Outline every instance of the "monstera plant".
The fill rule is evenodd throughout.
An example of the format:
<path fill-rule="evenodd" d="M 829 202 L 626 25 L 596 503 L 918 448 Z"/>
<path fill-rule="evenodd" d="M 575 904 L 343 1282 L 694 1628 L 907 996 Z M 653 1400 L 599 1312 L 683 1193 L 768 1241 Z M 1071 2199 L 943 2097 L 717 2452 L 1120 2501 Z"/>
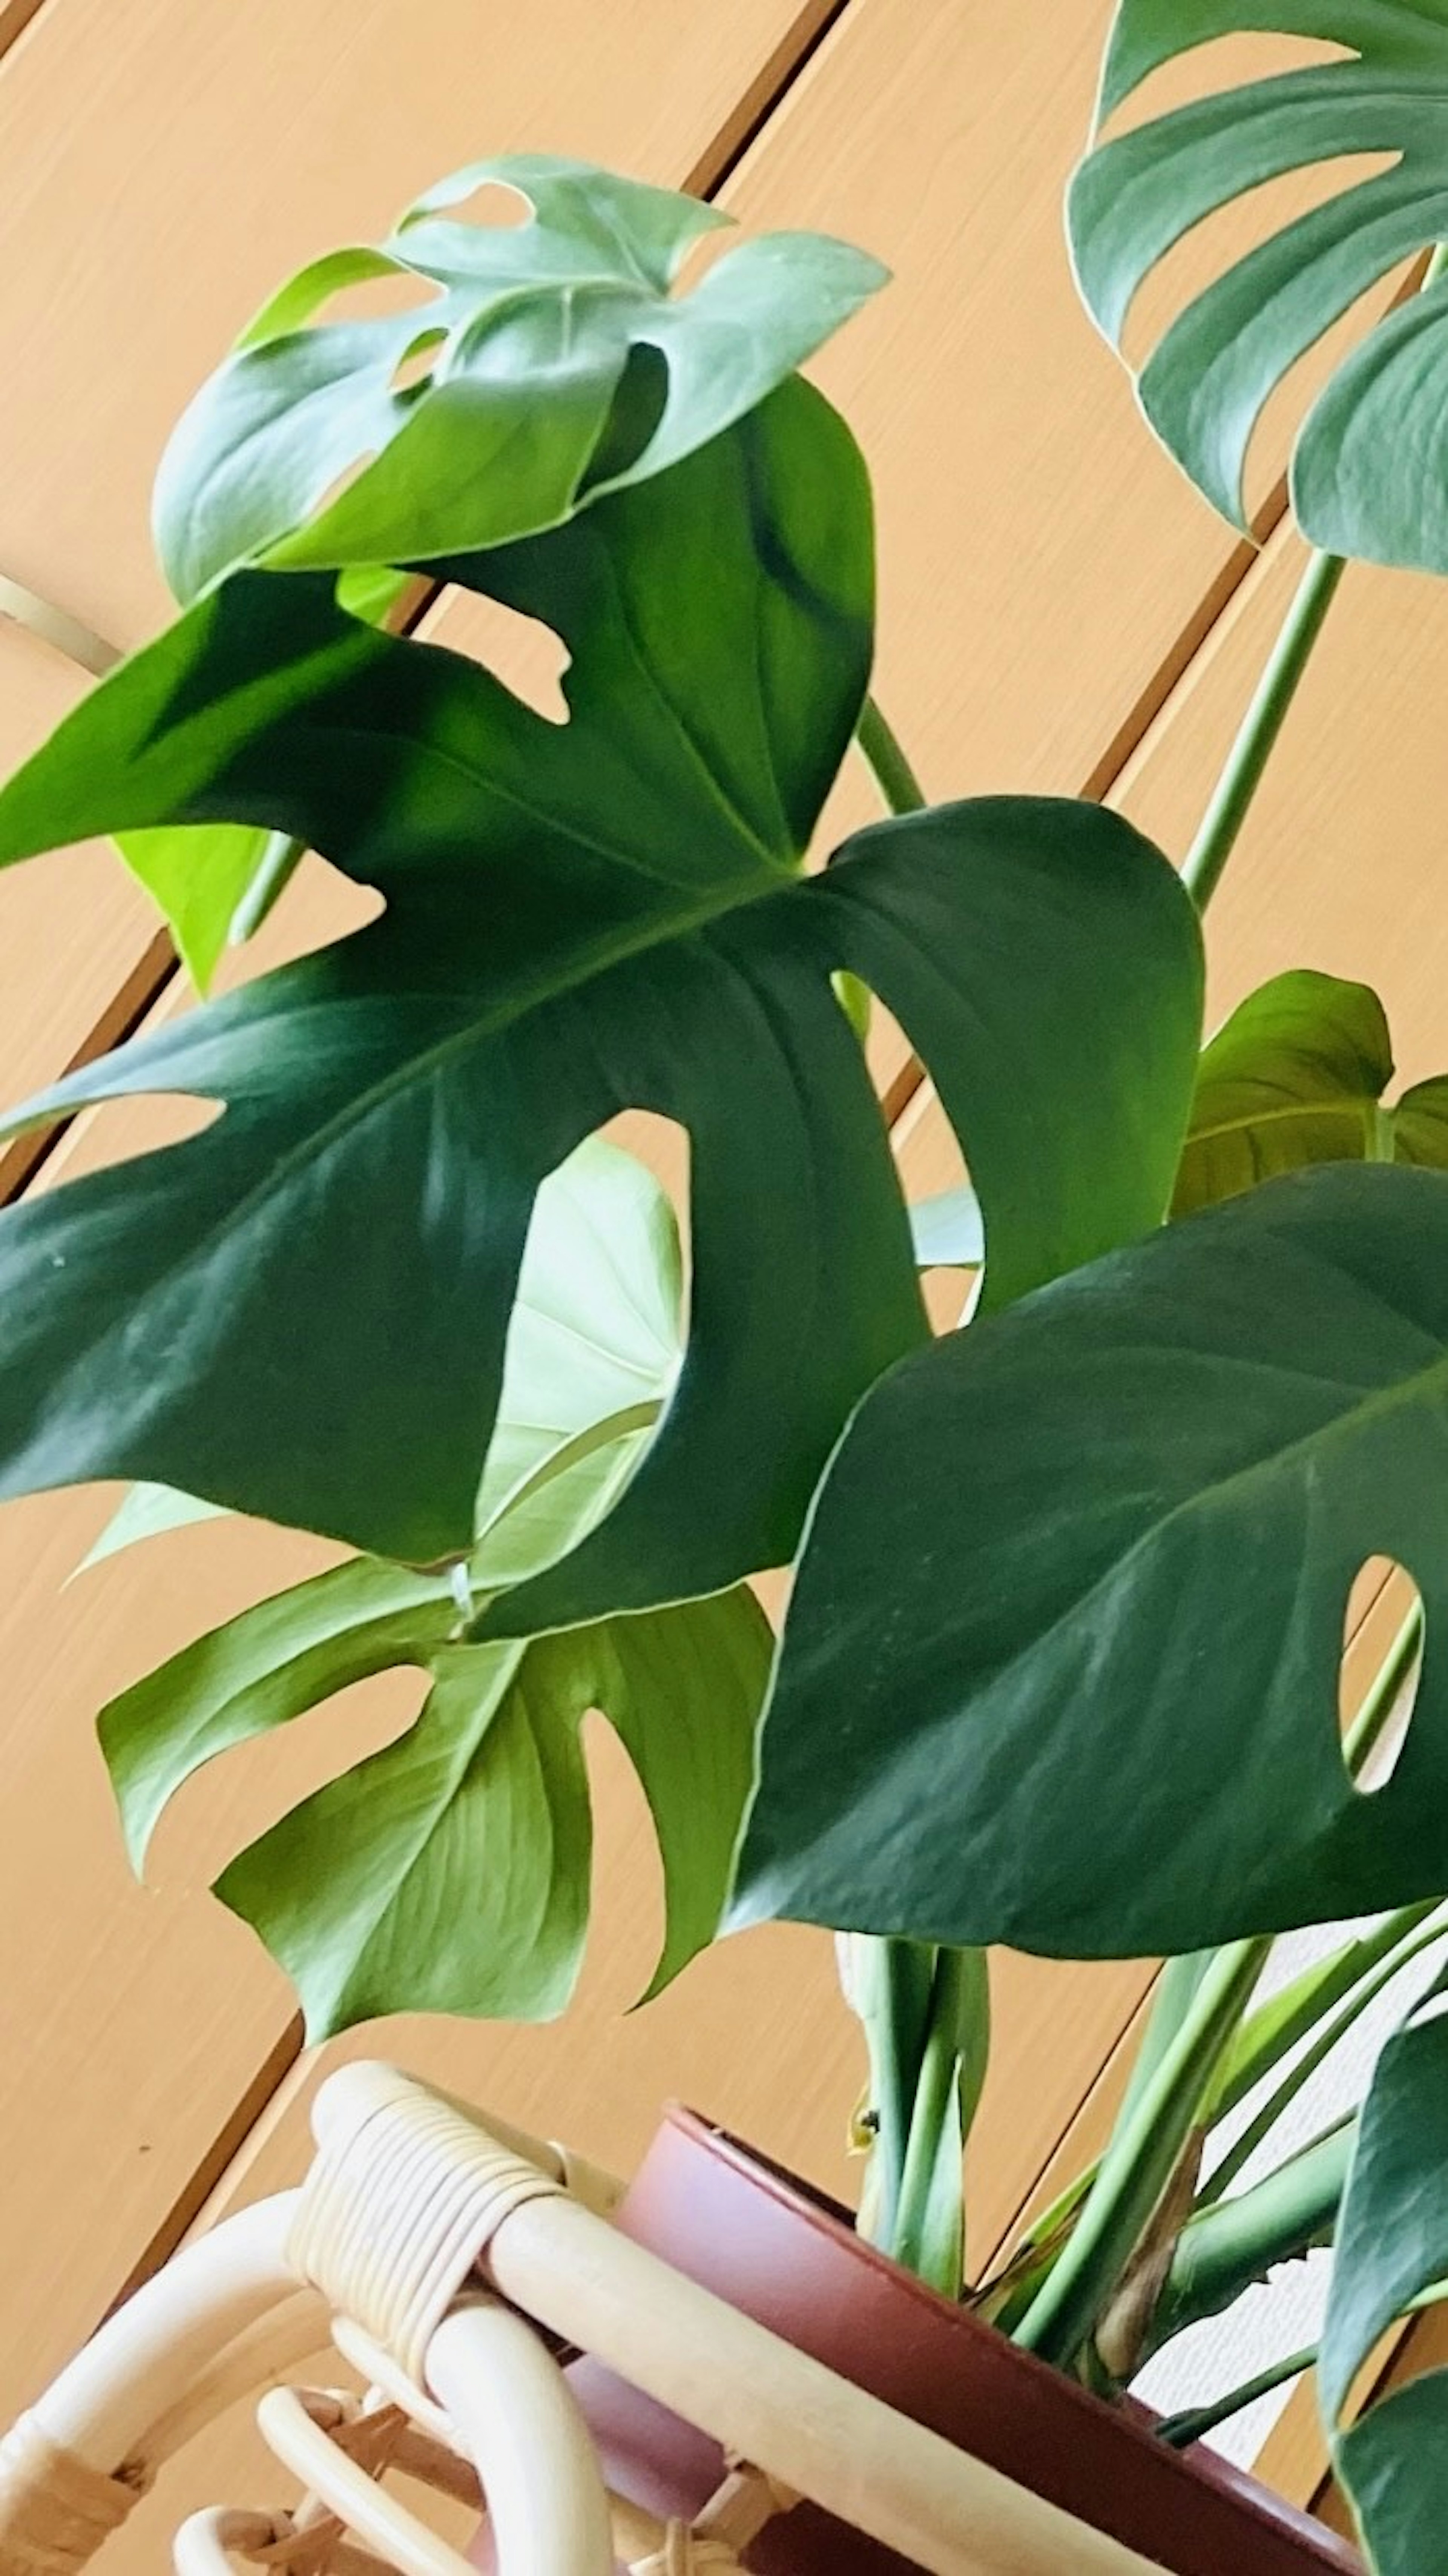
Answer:
<path fill-rule="evenodd" d="M 1348 2393 L 1385 2328 L 1448 2284 L 1448 2019 L 1420 2003 L 1355 2114 L 1259 2170 L 1299 2088 L 1367 2007 L 1448 1930 L 1448 1675 L 1434 1621 L 1448 1594 L 1448 1077 L 1395 1096 L 1388 1023 L 1370 990 L 1294 965 L 1202 1044 L 1202 922 L 1348 555 L 1448 572 L 1448 290 L 1430 257 L 1448 222 L 1448 0 L 1122 0 L 1069 222 L 1085 299 L 1108 334 L 1179 236 L 1271 177 L 1363 154 L 1393 158 L 1236 258 L 1161 336 L 1139 377 L 1145 413 L 1207 499 L 1239 523 L 1253 426 L 1293 363 L 1374 286 L 1382 298 L 1300 428 L 1292 498 L 1317 553 L 1195 843 L 1179 870 L 1112 812 L 1062 797 L 926 803 L 870 687 L 874 578 L 869 478 L 847 427 L 796 370 L 884 281 L 861 254 L 804 234 L 744 242 L 681 287 L 680 265 L 721 218 L 693 202 L 557 160 L 483 163 L 432 191 L 380 246 L 330 253 L 281 289 L 189 410 L 160 468 L 155 525 L 177 619 L 94 691 L 0 795 L 0 862 L 108 832 L 162 905 L 202 987 L 311 850 L 382 900 L 370 922 L 123 1045 L 15 1111 L 8 1130 L 142 1092 L 218 1105 L 202 1132 L 42 1194 L 0 1215 L 0 1493 L 135 1478 L 108 1550 L 209 1510 L 255 1513 L 359 1551 L 192 1645 L 108 1707 L 100 1726 L 133 1854 L 197 1766 L 388 1666 L 428 1676 L 416 1723 L 234 1858 L 218 1886 L 295 1978 L 314 2036 L 398 2007 L 542 2016 L 567 2001 L 586 1934 L 590 1820 L 579 1723 L 595 1708 L 619 1731 L 653 1812 L 668 1902 L 657 1986 L 728 1923 L 783 1916 L 834 1927 L 870 2050 L 863 2225 L 924 2277 L 1102 2392 L 1285 2259 L 1337 2238 L 1319 2375 L 1328 2430 L 1377 2568 L 1423 2576 L 1448 2506 L 1448 2388 L 1430 2378 L 1353 2419 Z M 1167 1957 L 1136 2072 L 1110 2143 L 992 2280 L 962 2279 L 961 2157 L 988 2054 L 984 1946 L 1001 1940 L 1056 1957 Z M 903 1202 L 865 1052 L 872 996 L 906 1032 L 959 1139 L 970 1187 L 913 1212 Z M 568 653 L 563 722 L 414 626 L 438 585 L 546 626 Z M 1419 1595 L 1344 1744 L 1337 1701 L 1347 1595 L 1375 1556 L 1407 1568 Z M 1302 64 L 1222 88 L 1114 131 L 1147 76 L 1217 36 L 1313 38 Z M 642 1108 L 688 1131 L 688 1262 L 663 1188 L 601 1129 Z M 852 745 L 877 778 L 884 818 L 828 850 L 816 826 Z M 1286 1986 L 1262 1985 L 1279 1932 L 1368 1917 Z M 918 1272 L 948 1264 L 972 1278 L 965 1326 L 932 1340 Z M 1414 1718 L 1389 1779 L 1365 1790 L 1418 1665 Z M 795 1566 L 777 1644 L 748 1579 Z M 337 295 L 381 279 L 389 309 L 336 314 Z M 514 221 L 476 221 L 478 190 L 508 194 Z"/>

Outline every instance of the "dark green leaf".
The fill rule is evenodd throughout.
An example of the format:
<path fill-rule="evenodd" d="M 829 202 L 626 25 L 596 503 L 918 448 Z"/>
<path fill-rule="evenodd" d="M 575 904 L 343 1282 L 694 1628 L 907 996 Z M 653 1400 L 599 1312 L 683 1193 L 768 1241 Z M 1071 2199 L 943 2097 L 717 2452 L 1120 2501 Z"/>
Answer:
<path fill-rule="evenodd" d="M 136 831 L 116 836 L 121 856 L 166 919 L 183 962 L 199 992 L 207 991 L 225 948 L 253 934 L 270 908 L 271 894 L 258 903 L 256 891 L 274 879 L 278 891 L 302 854 L 286 835 L 253 828 L 214 823 Z M 378 626 L 391 616 L 415 582 L 383 566 L 343 573 L 337 588 L 338 601 L 352 616 Z"/>
<path fill-rule="evenodd" d="M 1070 803 L 1003 799 L 941 809 L 858 834 L 821 878 L 801 875 L 801 852 L 857 717 L 868 657 L 869 511 L 857 455 L 820 398 L 794 385 L 648 492 L 621 492 L 557 533 L 450 569 L 557 627 L 573 654 L 566 725 L 534 716 L 471 662 L 363 628 L 338 612 L 323 581 L 239 574 L 94 695 L 0 798 L 0 857 L 114 826 L 222 818 L 289 830 L 388 898 L 382 921 L 68 1078 L 27 1114 L 153 1089 L 229 1103 L 206 1134 L 0 1215 L 0 1282 L 10 1326 L 0 1369 L 0 1492 L 112 1473 L 145 1477 L 422 1564 L 468 1550 L 528 1215 L 542 1178 L 616 1110 L 641 1106 L 681 1120 L 691 1132 L 692 1291 L 688 1355 L 663 1428 L 620 1508 L 565 1567 L 512 1594 L 497 1616 L 541 1628 L 710 1590 L 792 1553 L 809 1493 L 853 1403 L 925 1331 L 905 1214 L 864 1060 L 829 980 L 843 966 L 877 990 L 918 1046 L 968 1147 L 990 1239 L 986 1297 L 998 1301 L 1156 1220 L 1179 1155 L 1199 1017 L 1200 948 L 1192 907 L 1170 868 L 1117 817 Z"/>
<path fill-rule="evenodd" d="M 1199 293 L 1161 336 L 1139 377 L 1142 406 L 1167 446 L 1218 509 L 1244 525 L 1243 470 L 1252 430 L 1267 400 L 1295 364 L 1365 292 L 1448 231 L 1448 12 L 1439 0 L 1120 0 L 1105 66 L 1100 110 L 1106 119 L 1156 70 L 1214 39 L 1261 29 L 1347 47 L 1347 55 L 1212 92 L 1098 146 L 1076 177 L 1069 206 L 1073 246 L 1085 298 L 1103 330 L 1118 344 L 1137 288 L 1175 243 L 1216 210 L 1283 174 L 1382 153 L 1390 163 L 1288 219 Z M 1292 469 L 1296 515 L 1307 534 L 1330 552 L 1448 571 L 1448 487 L 1444 443 L 1448 406 L 1448 286 L 1437 286 L 1382 320 L 1339 366 L 1300 428 Z"/>
<path fill-rule="evenodd" d="M 486 548 L 559 524 L 581 501 L 661 473 L 750 412 L 886 281 L 880 264 L 838 242 L 810 234 L 764 235 L 719 258 L 689 293 L 672 293 L 689 251 L 730 218 L 708 205 L 565 159 L 520 155 L 474 164 L 442 182 L 407 211 L 383 247 L 337 251 L 309 265 L 276 294 L 181 420 L 162 463 L 154 501 L 157 543 L 176 596 L 192 600 L 226 569 L 262 556 L 297 567 L 380 566 Z M 381 278 L 412 289 L 404 310 L 330 321 L 320 318 L 338 292 Z M 518 222 L 470 222 L 453 211 L 489 185 L 506 194 Z"/>
<path fill-rule="evenodd" d="M 1350 2392 L 1384 2332 L 1448 2274 L 1448 2031 L 1440 1984 L 1431 2010 L 1393 2038 L 1383 2050 L 1363 2109 L 1338 2228 L 1330 2297 L 1319 2358 L 1319 2388 L 1323 2415 L 1339 2477 L 1351 2499 L 1376 2576 L 1420 2576 L 1439 2563 L 1448 2508 L 1448 2371 L 1433 2371 L 1374 2403 L 1354 2425 L 1344 2421 Z"/>
<path fill-rule="evenodd" d="M 476 1508 L 476 1528 L 488 1541 L 488 1585 L 501 1589 L 553 1561 L 597 1521 L 632 1472 L 673 1386 L 681 1354 L 683 1281 L 676 1221 L 665 1191 L 634 1157 L 592 1137 L 540 1186 L 530 1223 L 507 1340 L 498 1415 Z M 124 1548 L 216 1513 L 217 1507 L 162 1485 L 134 1486 L 83 1562 L 83 1569 Z"/>
<path fill-rule="evenodd" d="M 1289 1177 L 1164 1230 L 903 1362 L 862 1405 L 818 1495 L 786 1626 L 741 1870 L 740 1918 L 775 1914 L 963 1944 L 995 1942 L 1075 1957 L 1184 1952 L 1309 1921 L 1369 1914 L 1448 1886 L 1448 1667 L 1434 1641 L 1448 1598 L 1443 1462 L 1448 1452 L 1448 1179 L 1436 1173 L 1344 1164 Z M 1404 1565 L 1423 1591 L 1429 1640 L 1412 1725 L 1390 1781 L 1369 1795 L 1350 1784 L 1338 1730 L 1338 1677 L 1348 1595 L 1364 1561 L 1380 1553 Z"/>

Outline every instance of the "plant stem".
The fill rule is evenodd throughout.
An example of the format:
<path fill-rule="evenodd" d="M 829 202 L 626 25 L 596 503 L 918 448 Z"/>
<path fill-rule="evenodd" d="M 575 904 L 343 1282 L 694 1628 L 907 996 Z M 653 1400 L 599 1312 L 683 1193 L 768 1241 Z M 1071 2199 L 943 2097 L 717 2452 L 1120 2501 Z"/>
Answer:
<path fill-rule="evenodd" d="M 228 943 L 233 946 L 243 946 L 264 923 L 306 853 L 306 845 L 279 832 L 270 835 L 256 871 L 235 908 L 228 930 Z"/>
<path fill-rule="evenodd" d="M 1154 2352 L 1188 2327 L 1224 2311 L 1275 2266 L 1330 2241 L 1355 2140 L 1358 2116 L 1352 2111 L 1251 2188 L 1197 2213 L 1182 2231 L 1147 2349 Z"/>
<path fill-rule="evenodd" d="M 1215 2401 L 1161 2420 L 1156 2427 L 1157 2438 L 1173 2448 L 1188 2448 L 1263 2396 L 1315 2366 L 1318 2348 L 1313 2344 L 1268 2366 L 1262 2372 Z"/>
<path fill-rule="evenodd" d="M 1016 2329 L 1014 2340 L 1063 2369 L 1071 2367 L 1089 2340 L 1102 2307 L 1124 2273 L 1178 2167 L 1223 2044 L 1237 2024 L 1264 1966 L 1271 1942 L 1263 1938 L 1233 1944 L 1217 1952 L 1174 2036 L 1111 2141 L 1091 2192 L 1056 2264 Z"/>
<path fill-rule="evenodd" d="M 1345 568 L 1345 558 L 1314 550 L 1182 870 L 1183 880 L 1201 912 L 1205 910 L 1230 857 Z M 1422 279 L 1423 289 L 1434 284 L 1448 267 L 1448 244 L 1440 244 L 1434 251 Z"/>
<path fill-rule="evenodd" d="M 1219 2164 L 1215 2166 L 1200 2196 L 1201 2206 L 1221 2201 L 1256 2151 L 1265 2143 L 1301 2089 L 1331 2054 L 1366 2009 L 1416 1956 L 1444 1939 L 1448 1926 L 1441 1920 L 1428 1922 L 1426 1930 L 1417 1928 L 1439 1910 L 1434 1903 L 1406 1909 L 1389 1921 L 1396 1938 L 1374 1973 L 1368 1974 L 1352 1989 L 1336 2013 L 1321 2021 L 1310 2046 L 1298 2057 Z"/>
<path fill-rule="evenodd" d="M 1345 559 L 1319 551 L 1313 553 L 1182 869 L 1183 880 L 1201 912 L 1205 910 L 1230 857 L 1345 568 Z"/>
<path fill-rule="evenodd" d="M 1402 1693 L 1422 1648 L 1424 1633 L 1423 1605 L 1419 1596 L 1408 1612 L 1343 1742 L 1344 1759 L 1353 1778 L 1358 1777 L 1398 1707 Z"/>
<path fill-rule="evenodd" d="M 944 2294 L 958 2298 L 962 2289 L 964 2240 L 962 2158 L 985 2076 L 989 2037 L 988 1971 L 984 1952 L 945 1946 L 937 1953 L 926 2036 L 911 2114 L 891 2249 L 896 2260 Z"/>
<path fill-rule="evenodd" d="M 873 696 L 867 696 L 857 725 L 856 740 L 891 813 L 899 816 L 924 809 L 928 801 L 902 746 Z"/>

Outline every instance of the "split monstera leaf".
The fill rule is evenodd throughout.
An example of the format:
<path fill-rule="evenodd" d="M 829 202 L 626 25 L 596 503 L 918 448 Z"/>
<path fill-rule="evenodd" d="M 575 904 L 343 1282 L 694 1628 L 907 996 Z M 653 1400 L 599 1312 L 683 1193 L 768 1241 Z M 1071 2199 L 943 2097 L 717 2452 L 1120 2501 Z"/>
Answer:
<path fill-rule="evenodd" d="M 632 1158 L 593 1139 L 542 1185 L 525 1253 L 474 1549 L 459 1580 L 357 1558 L 279 1595 L 184 1649 L 103 1711 L 100 1735 L 138 1869 L 163 1808 L 193 1774 L 232 1747 L 292 1721 L 346 1687 L 400 1665 L 418 1668 L 429 1684 L 420 1714 L 398 1739 L 309 1797 L 226 1868 L 216 1892 L 259 1933 L 296 1985 L 313 2039 L 372 2015 L 413 2008 L 535 2020 L 562 2009 L 577 1977 L 588 1919 L 592 1832 L 579 1725 L 599 1708 L 622 1738 L 653 1816 L 663 1868 L 666 1924 L 653 1992 L 713 1937 L 727 1883 L 772 1645 L 768 1622 L 747 1588 L 516 1643 L 478 1643 L 469 1632 L 487 1595 L 552 1560 L 605 1512 L 632 1472 L 678 1374 L 683 1286 L 676 1229 L 666 1196 Z M 105 1553 L 192 1517 L 190 1498 L 153 1490 L 122 1508 Z"/>
<path fill-rule="evenodd" d="M 15 1322 L 0 1365 L 0 1491 L 113 1474 L 150 1479 L 422 1566 L 468 1553 L 524 1238 L 542 1179 L 618 1110 L 643 1107 L 681 1121 L 691 1137 L 691 1322 L 682 1374 L 655 1441 L 617 1509 L 567 1557 L 495 1606 L 498 1633 L 522 1634 L 705 1593 L 791 1555 L 817 1475 L 858 1397 L 925 1332 L 908 1224 L 865 1060 L 831 982 L 843 967 L 883 997 L 924 1055 L 969 1155 L 988 1230 L 988 1295 L 1003 1299 L 1156 1222 L 1169 1194 L 1186 1113 L 1200 1004 L 1199 932 L 1175 874 L 1126 824 L 1093 808 L 1021 798 L 945 807 L 860 833 L 816 876 L 802 856 L 861 707 L 871 644 L 869 493 L 854 445 L 821 398 L 795 382 L 668 474 L 600 500 L 560 530 L 446 565 L 448 576 L 551 624 L 571 651 L 567 723 L 547 722 L 472 663 L 350 618 L 325 574 L 234 573 L 96 691 L 0 797 L 0 858 L 107 829 L 236 820 L 291 832 L 387 899 L 380 921 L 84 1068 L 20 1113 L 36 1119 L 135 1091 L 175 1091 L 228 1104 L 205 1133 L 0 1216 L 0 1291 Z"/>
<path fill-rule="evenodd" d="M 1136 291 L 1175 244 L 1213 213 L 1283 175 L 1379 158 L 1369 175 L 1347 168 L 1326 200 L 1261 229 L 1268 237 L 1232 260 L 1162 333 L 1139 374 L 1139 398 L 1154 429 L 1208 499 L 1239 526 L 1247 524 L 1243 481 L 1251 435 L 1269 398 L 1299 360 L 1365 295 L 1448 235 L 1448 14 L 1440 0 L 1121 0 L 1100 84 L 1100 121 L 1110 120 L 1155 73 L 1219 39 L 1272 33 L 1338 49 L 1337 55 L 1219 87 L 1212 52 L 1203 52 L 1201 95 L 1099 142 L 1078 173 L 1070 199 L 1071 236 L 1083 295 L 1104 333 L 1119 346 Z M 1294 507 L 1303 532 L 1330 553 L 1448 572 L 1448 281 L 1381 315 L 1335 368 L 1301 424 L 1291 464 Z"/>

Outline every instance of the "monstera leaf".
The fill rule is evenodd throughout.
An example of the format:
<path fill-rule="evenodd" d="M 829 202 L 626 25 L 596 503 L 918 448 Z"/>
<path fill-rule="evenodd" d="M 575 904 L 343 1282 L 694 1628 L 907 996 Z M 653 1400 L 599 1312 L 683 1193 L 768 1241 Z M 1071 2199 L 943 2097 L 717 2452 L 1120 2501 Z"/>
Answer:
<path fill-rule="evenodd" d="M 1079 1957 L 1176 1953 L 1307 1922 L 1368 1914 L 1448 1887 L 1448 1670 L 1434 1642 L 1448 1592 L 1442 1461 L 1448 1452 L 1448 1176 L 1341 1164 L 1277 1181 L 1160 1232 L 905 1360 L 864 1402 L 837 1453 L 814 1506 L 763 1731 L 761 1777 L 743 1848 L 739 1916 L 790 1915 L 846 1928 Z M 1377 1553 L 1405 1565 L 1425 1595 L 1428 1643 L 1413 1721 L 1390 1781 L 1366 1795 L 1350 1782 L 1338 1731 L 1339 1669 L 1347 1603 L 1357 1571 Z"/>
<path fill-rule="evenodd" d="M 672 293 L 689 252 L 730 217 L 692 198 L 622 179 L 582 163 L 533 155 L 479 162 L 443 181 L 407 211 L 382 247 L 340 249 L 310 264 L 276 293 L 184 415 L 168 446 L 155 489 L 155 534 L 175 594 L 190 601 L 225 570 L 260 557 L 298 567 L 386 565 L 486 548 L 557 524 L 583 501 L 665 471 L 748 413 L 886 281 L 880 264 L 829 238 L 791 232 L 749 240 L 714 262 L 689 293 Z M 404 309 L 329 321 L 319 318 L 338 293 L 379 280 L 412 290 Z M 457 212 L 479 190 L 495 190 L 517 221 L 472 223 Z"/>
<path fill-rule="evenodd" d="M 800 855 L 857 717 L 869 654 L 869 506 L 856 452 L 828 407 L 797 382 L 644 494 L 620 491 L 555 533 L 450 566 L 450 574 L 552 623 L 572 651 L 567 723 L 546 722 L 466 660 L 367 629 L 339 611 L 321 577 L 237 574 L 90 697 L 0 799 L 0 858 L 114 827 L 218 819 L 288 830 L 387 897 L 382 920 L 67 1079 L 26 1114 L 155 1089 L 229 1104 L 206 1133 L 0 1215 L 0 1285 L 10 1326 L 0 1367 L 0 1491 L 117 1473 L 163 1483 L 422 1565 L 468 1551 L 527 1221 L 542 1178 L 618 1109 L 641 1106 L 681 1120 L 691 1134 L 692 1265 L 688 1354 L 660 1433 L 619 1508 L 567 1561 L 499 1605 L 519 1633 L 717 1589 L 792 1552 L 812 1485 L 854 1402 L 925 1330 L 907 1220 L 863 1056 L 830 980 L 843 967 L 878 991 L 921 1049 L 967 1148 L 986 1216 L 988 1297 L 998 1301 L 1158 1221 L 1180 1155 L 1200 1016 L 1200 948 L 1192 907 L 1171 869 L 1123 821 L 1086 806 L 1016 799 L 945 808 L 859 834 L 821 877 L 805 878 Z"/>
<path fill-rule="evenodd" d="M 411 1664 L 431 1679 L 422 1714 L 400 1739 L 307 1799 L 229 1866 L 218 1891 L 255 1928 L 297 1984 L 314 2037 L 375 2013 L 415 2008 L 533 2017 L 559 2010 L 573 1988 L 586 1929 L 590 1878 L 590 1806 L 578 1740 L 581 1717 L 598 1706 L 620 1732 L 653 1812 L 664 1869 L 667 1922 L 653 1992 L 713 1936 L 752 1762 L 753 1737 L 773 1639 L 747 1591 L 509 1646 L 478 1645 L 467 1635 L 482 1599 L 573 1545 L 626 1482 L 677 1371 L 681 1317 L 679 1244 L 667 1197 L 634 1159 L 593 1138 L 542 1186 L 529 1232 L 473 1557 L 448 1580 L 359 1559 L 274 1598 L 185 1650 L 110 1705 L 100 1729 L 137 1868 L 164 1807 L 187 1778 L 229 1747 L 288 1722 L 355 1680 Z M 187 1497 L 140 1488 L 113 1528 L 112 1545 L 154 1535 L 195 1513 Z"/>
<path fill-rule="evenodd" d="M 1407 2027 L 1381 2053 L 1362 2113 L 1337 2231 L 1331 2288 L 1318 2365 L 1320 2400 L 1337 2473 L 1353 2504 L 1375 2576 L 1421 2576 L 1441 2559 L 1444 2519 L 1448 2512 L 1448 2370 L 1433 2370 L 1380 2399 L 1353 2423 L 1347 2417 L 1353 2386 L 1389 2326 L 1448 2284 L 1448 2173 L 1441 2147 L 1448 2130 L 1448 1992 L 1441 1981 Z"/>
<path fill-rule="evenodd" d="M 1118 345 L 1135 291 L 1172 246 L 1206 217 L 1270 179 L 1364 155 L 1391 155 L 1390 166 L 1345 184 L 1232 263 L 1163 333 L 1139 376 L 1141 404 L 1163 441 L 1218 510 L 1244 526 L 1243 470 L 1251 433 L 1267 399 L 1293 365 L 1369 289 L 1448 230 L 1448 10 L 1441 0 L 1120 0 L 1105 63 L 1099 107 L 1104 121 L 1159 67 L 1215 39 L 1259 30 L 1339 45 L 1347 55 L 1216 91 L 1097 145 L 1074 181 L 1069 208 L 1072 242 L 1085 299 L 1104 332 Z M 1448 571 L 1448 487 L 1443 433 L 1448 411 L 1448 284 L 1436 286 L 1378 322 L 1336 370 L 1301 425 L 1292 462 L 1293 504 L 1304 532 L 1331 552 Z"/>
<path fill-rule="evenodd" d="M 421 2009 L 534 2019 L 562 2010 L 577 1976 L 588 1918 L 591 1854 L 588 1790 L 578 1731 L 591 1708 L 605 1713 L 628 1750 L 653 1815 L 664 1871 L 668 1922 L 651 1992 L 665 1984 L 715 1933 L 745 1795 L 773 1639 L 748 1589 L 503 1645 L 468 1642 L 454 1588 L 443 1580 L 359 1559 L 268 1601 L 185 1650 L 106 1708 L 101 1738 L 138 1866 L 160 1811 L 181 1784 L 218 1753 L 300 1716 L 349 1684 L 406 1664 L 430 1677 L 422 1712 L 402 1737 L 309 1797 L 223 1871 L 216 1893 L 254 1927 L 297 1987 L 313 2040 L 374 2014 Z M 470 1580 L 485 1586 L 498 1571 L 487 1541 L 469 1565 Z"/>
<path fill-rule="evenodd" d="M 1368 1159 L 1448 1167 L 1448 1079 L 1438 1077 L 1412 1087 L 1392 1106 L 1382 1098 L 1395 1070 L 1383 1006 L 1369 987 L 1298 969 L 1273 979 L 1246 998 L 1202 1053 L 1187 1140 L 1172 1204 L 1177 1216 L 1232 1196 L 1270 1177 L 1319 1162 Z"/>

